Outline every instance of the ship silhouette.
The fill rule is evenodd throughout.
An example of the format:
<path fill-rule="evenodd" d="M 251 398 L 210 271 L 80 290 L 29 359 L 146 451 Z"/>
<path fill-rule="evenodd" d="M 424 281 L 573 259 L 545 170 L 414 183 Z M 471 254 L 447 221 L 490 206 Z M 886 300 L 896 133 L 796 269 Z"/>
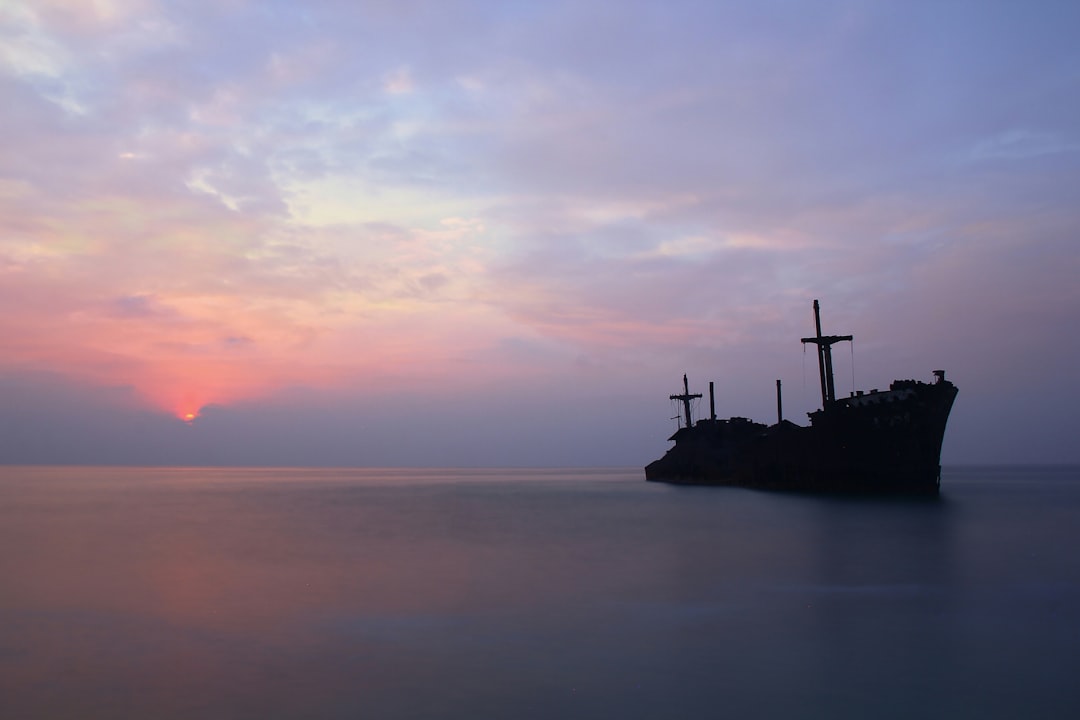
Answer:
<path fill-rule="evenodd" d="M 661 458 L 645 466 L 646 480 L 682 484 L 725 485 L 806 492 L 915 494 L 936 495 L 940 488 L 940 456 L 945 428 L 958 389 L 941 370 L 934 371 L 935 381 L 894 380 L 887 390 L 858 391 L 845 398 L 836 398 L 832 362 L 832 344 L 853 339 L 853 335 L 822 335 L 819 301 L 813 301 L 816 336 L 801 339 L 802 343 L 816 345 L 823 407 L 809 414 L 810 425 L 801 426 L 782 418 L 781 381 L 777 380 L 777 423 L 771 426 L 740 417 L 716 419 L 713 383 L 709 383 L 710 417 L 692 421 L 691 402 L 702 394 L 690 394 L 687 376 L 683 376 L 683 393 L 669 396 L 682 405 L 682 426 L 668 439 L 676 444 Z"/>

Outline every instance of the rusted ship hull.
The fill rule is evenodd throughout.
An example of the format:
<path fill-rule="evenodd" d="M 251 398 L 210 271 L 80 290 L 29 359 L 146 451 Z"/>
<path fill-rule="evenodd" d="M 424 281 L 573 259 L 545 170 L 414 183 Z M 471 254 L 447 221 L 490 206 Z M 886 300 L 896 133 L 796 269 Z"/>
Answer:
<path fill-rule="evenodd" d="M 676 443 L 664 456 L 645 467 L 646 480 L 686 484 L 731 485 L 767 489 L 815 492 L 937 494 L 940 484 L 940 454 L 946 423 L 958 389 L 950 382 L 942 380 L 936 383 L 898 381 L 886 392 L 872 393 L 839 401 L 830 410 L 811 414 L 811 426 L 800 426 L 784 421 L 768 426 L 738 418 L 727 420 L 702 420 L 690 428 L 684 428 L 672 436 Z"/>
<path fill-rule="evenodd" d="M 835 342 L 852 340 L 851 336 L 822 336 L 818 302 L 813 302 L 818 335 L 802 341 L 818 345 L 823 407 L 810 414 L 810 426 L 800 426 L 780 418 L 771 426 L 741 418 L 718 420 L 715 416 L 692 423 L 690 401 L 702 396 L 691 395 L 684 375 L 684 394 L 670 396 L 684 404 L 685 424 L 669 439 L 676 443 L 663 457 L 645 466 L 646 480 L 681 484 L 730 485 L 774 490 L 845 493 L 938 494 L 940 486 L 940 455 L 947 422 L 958 388 L 944 378 L 944 371 L 935 371 L 936 381 L 931 383 L 909 380 L 894 381 L 888 390 L 853 394 L 847 398 L 835 399 L 830 346 Z M 778 380 L 778 416 L 781 415 Z"/>

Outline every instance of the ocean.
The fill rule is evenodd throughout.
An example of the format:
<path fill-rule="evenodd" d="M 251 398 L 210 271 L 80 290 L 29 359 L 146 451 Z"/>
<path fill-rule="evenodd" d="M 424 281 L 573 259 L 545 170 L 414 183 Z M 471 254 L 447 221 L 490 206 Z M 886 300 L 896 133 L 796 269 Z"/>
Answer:
<path fill-rule="evenodd" d="M 273 469 L 0 467 L 0 718 L 510 718 L 1080 718 L 1080 468 L 945 468 L 940 500 L 851 499 L 645 483 L 641 469 Z"/>

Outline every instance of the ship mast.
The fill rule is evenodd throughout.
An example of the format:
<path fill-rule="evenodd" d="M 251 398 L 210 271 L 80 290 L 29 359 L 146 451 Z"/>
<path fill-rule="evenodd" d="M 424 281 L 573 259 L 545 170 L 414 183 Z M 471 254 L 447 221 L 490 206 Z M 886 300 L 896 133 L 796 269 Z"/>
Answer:
<path fill-rule="evenodd" d="M 684 374 L 683 380 L 684 386 L 684 393 L 680 395 L 669 395 L 670 400 L 678 400 L 683 402 L 686 425 L 687 429 L 692 426 L 691 416 L 691 399 L 702 398 L 701 394 L 689 394 L 687 375 Z"/>
<path fill-rule="evenodd" d="M 802 344 L 812 343 L 817 346 L 823 408 L 827 408 L 831 402 L 835 401 L 835 391 L 831 350 L 831 346 L 837 342 L 854 340 L 852 335 L 839 336 L 835 335 L 823 336 L 821 331 L 820 310 L 819 301 L 815 298 L 813 305 L 816 333 L 815 337 L 801 339 Z"/>

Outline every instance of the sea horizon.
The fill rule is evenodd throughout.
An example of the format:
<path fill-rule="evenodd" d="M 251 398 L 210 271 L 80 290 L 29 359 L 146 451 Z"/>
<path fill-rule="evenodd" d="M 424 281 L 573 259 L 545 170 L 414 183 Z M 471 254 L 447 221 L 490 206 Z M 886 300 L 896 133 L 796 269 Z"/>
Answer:
<path fill-rule="evenodd" d="M 76 467 L 101 468 L 223 468 L 326 470 L 485 470 L 572 470 L 576 469 L 591 470 L 614 470 L 637 469 L 643 470 L 644 466 L 615 464 L 563 464 L 541 465 L 528 464 L 472 465 L 442 464 L 333 465 L 291 464 L 202 464 L 88 463 L 43 462 L 39 463 L 0 463 L 0 468 L 31 468 L 48 467 L 69 468 Z M 1064 468 L 1080 468 L 1080 462 L 965 462 L 942 464 L 942 471 L 964 469 L 1019 468 L 1047 469 Z"/>

